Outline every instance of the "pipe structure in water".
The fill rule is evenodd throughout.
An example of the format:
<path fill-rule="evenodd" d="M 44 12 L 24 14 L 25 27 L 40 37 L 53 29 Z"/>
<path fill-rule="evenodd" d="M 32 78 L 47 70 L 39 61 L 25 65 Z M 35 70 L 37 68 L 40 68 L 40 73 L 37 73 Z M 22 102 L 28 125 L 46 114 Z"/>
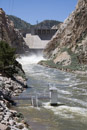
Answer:
<path fill-rule="evenodd" d="M 57 103 L 58 99 L 58 95 L 57 88 L 53 87 L 52 87 L 48 90 L 50 90 L 50 104 L 53 106 L 57 106 L 58 104 Z"/>

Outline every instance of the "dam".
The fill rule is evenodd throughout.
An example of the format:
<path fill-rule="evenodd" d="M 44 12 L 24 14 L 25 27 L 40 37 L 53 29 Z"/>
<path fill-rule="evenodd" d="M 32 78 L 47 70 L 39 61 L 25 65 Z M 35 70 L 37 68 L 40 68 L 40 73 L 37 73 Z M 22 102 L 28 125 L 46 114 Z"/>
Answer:
<path fill-rule="evenodd" d="M 41 51 L 45 48 L 47 44 L 55 34 L 57 30 L 58 29 L 40 29 L 36 28 L 38 29 L 32 29 L 23 34 L 24 38 L 23 36 L 24 40 L 29 47 L 31 52 L 33 51 L 33 52 L 37 51 L 36 52 L 41 50 Z"/>
<path fill-rule="evenodd" d="M 46 29 L 42 28 L 44 29 L 40 29 L 36 28 L 38 29 L 32 29 L 31 34 L 34 35 L 38 35 L 39 36 L 41 40 L 51 40 L 52 36 L 56 33 L 57 29 Z"/>

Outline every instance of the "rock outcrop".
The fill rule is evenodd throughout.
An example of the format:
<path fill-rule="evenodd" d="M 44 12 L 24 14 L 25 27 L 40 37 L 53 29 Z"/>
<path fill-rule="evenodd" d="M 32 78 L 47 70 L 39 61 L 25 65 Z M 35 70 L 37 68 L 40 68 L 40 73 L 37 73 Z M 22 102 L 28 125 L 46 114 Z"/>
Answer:
<path fill-rule="evenodd" d="M 24 52 L 29 51 L 29 49 L 27 45 L 25 43 L 22 36 L 21 35 L 17 29 L 14 29 L 14 23 L 10 20 L 9 20 L 7 15 L 6 17 L 6 15 L 2 8 L 0 8 L 0 41 L 3 40 L 10 44 L 12 47 L 16 48 L 16 52 L 19 53 L 26 53 Z"/>
<path fill-rule="evenodd" d="M 7 64 L 7 68 L 4 68 L 4 70 L 6 69 L 8 70 L 10 66 L 10 70 L 7 75 L 6 71 L 4 71 L 2 72 L 3 67 L 1 68 L 0 73 L 0 130 L 21 130 L 19 129 L 25 130 L 29 130 L 28 125 L 24 120 L 24 119 L 20 117 L 24 117 L 23 116 L 21 113 L 17 113 L 17 111 L 14 111 L 10 109 L 10 105 L 13 104 L 14 104 L 14 102 L 11 97 L 17 96 L 22 92 L 24 91 L 27 86 L 26 85 L 26 80 L 22 77 L 25 76 L 24 72 L 21 65 L 15 60 L 14 63 L 10 64 Z M 12 21 L 9 20 L 7 16 L 6 16 L 4 11 L 0 8 L 0 41 L 5 41 L 7 42 L 6 47 L 6 48 L 2 49 L 3 47 L 4 46 L 5 48 L 5 46 L 4 42 L 1 43 L 3 43 L 2 46 L 1 45 L 1 58 L 3 54 L 2 53 L 6 49 L 9 53 L 10 52 L 10 48 L 9 50 L 8 48 L 8 44 L 11 46 L 15 48 L 17 53 L 25 53 L 28 49 L 28 48 L 25 44 L 22 37 L 19 32 L 14 29 L 14 25 Z M 15 73 L 13 76 L 12 72 L 14 72 Z M 11 71 L 11 75 L 9 75 L 10 73 Z M 4 54 L 7 55 L 9 54 Z M 11 62 L 11 57 L 10 60 Z M 10 54 L 11 56 L 11 53 Z M 6 61 L 6 58 L 5 59 Z M 15 72 L 14 71 L 15 69 Z M 10 77 L 12 78 L 9 78 Z"/>
<path fill-rule="evenodd" d="M 87 0 L 79 0 L 77 5 L 75 11 L 71 13 L 71 15 L 65 20 L 63 24 L 60 25 L 59 29 L 56 34 L 48 44 L 45 49 L 44 52 L 44 53 L 46 57 L 52 59 L 50 60 L 56 61 L 56 63 L 57 65 L 66 66 L 66 68 L 71 66 L 72 70 L 76 69 L 77 70 L 83 70 L 87 69 Z M 66 52 L 70 55 L 70 59 L 69 57 L 66 58 L 65 56 L 65 60 L 63 57 L 63 61 L 59 60 L 60 55 L 62 55 L 62 53 Z M 68 65 L 64 64 L 65 61 L 71 59 L 71 62 L 70 60 Z M 84 66 L 84 67 L 81 66 L 85 65 Z M 57 60 L 58 58 L 58 62 Z"/>
<path fill-rule="evenodd" d="M 15 79 L 17 80 L 12 80 L 11 78 L 3 77 L 1 74 L 0 76 L 0 130 L 22 130 L 20 129 L 25 130 L 29 130 L 29 124 L 28 126 L 27 122 L 25 122 L 22 114 L 17 112 L 18 111 L 11 110 L 10 108 L 11 102 L 12 104 L 14 103 L 11 98 L 11 97 L 16 96 L 22 92 L 22 91 L 26 88 L 22 86 L 26 86 L 26 80 L 21 77 L 22 76 L 16 76 Z"/>

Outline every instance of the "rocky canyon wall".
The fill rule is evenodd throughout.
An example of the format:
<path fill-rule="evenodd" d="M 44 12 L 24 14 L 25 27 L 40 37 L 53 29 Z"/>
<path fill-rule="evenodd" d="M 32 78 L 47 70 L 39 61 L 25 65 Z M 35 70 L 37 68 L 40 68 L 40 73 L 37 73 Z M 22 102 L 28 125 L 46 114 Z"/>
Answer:
<path fill-rule="evenodd" d="M 10 45 L 15 48 L 16 48 L 16 52 L 20 54 L 21 53 L 26 53 L 24 52 L 29 51 L 29 48 L 24 41 L 23 38 L 17 29 L 14 29 L 14 23 L 10 20 L 9 20 L 7 15 L 5 13 L 1 7 L 0 10 L 0 41 L 3 40 L 7 42 L 8 44 L 9 42 L 9 46 Z"/>
<path fill-rule="evenodd" d="M 72 12 L 69 17 L 65 20 L 63 24 L 60 25 L 59 29 L 56 34 L 52 39 L 47 45 L 44 51 L 44 55 L 48 58 L 52 59 L 55 64 L 61 64 L 62 66 L 66 66 L 71 64 L 74 63 L 74 59 L 76 63 L 77 61 L 79 65 L 80 64 L 84 64 L 87 65 L 87 0 L 78 0 L 78 3 L 76 7 L 75 11 Z M 61 56 L 64 56 L 63 53 L 68 54 L 65 57 L 65 58 Z M 67 62 L 69 64 L 66 64 L 66 60 Z M 64 60 L 61 60 L 62 59 Z"/>

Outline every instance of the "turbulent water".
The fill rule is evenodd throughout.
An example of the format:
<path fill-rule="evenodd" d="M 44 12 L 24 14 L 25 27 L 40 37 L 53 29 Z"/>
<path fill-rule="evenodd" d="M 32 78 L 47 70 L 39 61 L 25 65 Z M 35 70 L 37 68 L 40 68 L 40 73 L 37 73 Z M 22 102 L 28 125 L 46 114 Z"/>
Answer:
<path fill-rule="evenodd" d="M 19 105 L 17 109 L 22 112 L 25 116 L 26 119 L 30 124 L 33 130 L 87 130 L 87 77 L 81 77 L 77 75 L 50 68 L 44 67 L 37 64 L 40 60 L 44 60 L 42 56 L 37 56 L 33 55 L 28 57 L 24 56 L 19 59 L 16 59 L 22 64 L 28 78 L 28 85 L 32 88 L 29 88 L 19 96 L 22 96 L 20 97 L 29 95 L 34 96 L 36 95 L 39 96 L 49 95 L 49 86 L 54 86 L 57 88 L 58 92 L 58 103 L 61 104 L 57 107 L 53 107 L 49 105 L 49 100 L 45 101 L 46 100 L 42 101 L 40 100 L 39 102 L 43 103 L 43 107 L 38 108 L 31 107 L 29 101 L 19 101 L 18 103 Z"/>

